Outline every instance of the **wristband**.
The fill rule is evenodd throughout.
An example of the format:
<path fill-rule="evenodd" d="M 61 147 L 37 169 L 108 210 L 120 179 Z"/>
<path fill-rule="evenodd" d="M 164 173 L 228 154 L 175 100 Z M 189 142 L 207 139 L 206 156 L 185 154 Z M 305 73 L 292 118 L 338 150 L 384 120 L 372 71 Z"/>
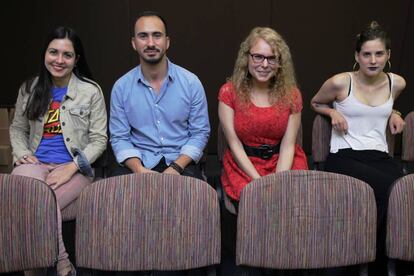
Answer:
<path fill-rule="evenodd" d="M 175 162 L 171 162 L 169 166 L 170 167 L 176 171 L 181 175 L 183 173 L 184 169 L 176 163 Z"/>
<path fill-rule="evenodd" d="M 402 113 L 395 109 L 394 110 L 393 108 L 392 113 L 396 114 L 401 117 L 402 117 Z"/>

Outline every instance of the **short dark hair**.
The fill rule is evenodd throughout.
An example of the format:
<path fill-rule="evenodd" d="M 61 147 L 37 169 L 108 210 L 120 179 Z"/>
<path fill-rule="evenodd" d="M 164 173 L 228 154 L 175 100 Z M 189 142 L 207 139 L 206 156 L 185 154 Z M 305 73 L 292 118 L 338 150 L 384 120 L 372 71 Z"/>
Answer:
<path fill-rule="evenodd" d="M 356 38 L 357 38 L 355 48 L 356 52 L 359 53 L 363 44 L 367 41 L 378 39 L 380 39 L 384 44 L 387 50 L 390 50 L 391 46 L 391 42 L 386 32 L 376 21 L 372 21 L 367 27 L 367 28 L 362 31 L 358 34 Z"/>
<path fill-rule="evenodd" d="M 165 30 L 165 35 L 168 36 L 167 23 L 163 16 L 161 16 L 158 12 L 152 11 L 143 11 L 142 13 L 141 11 L 135 19 L 133 23 L 133 36 L 135 36 L 134 29 L 135 24 L 139 18 L 140 19 L 142 17 L 149 17 L 154 16 L 159 18 L 163 23 Z"/>

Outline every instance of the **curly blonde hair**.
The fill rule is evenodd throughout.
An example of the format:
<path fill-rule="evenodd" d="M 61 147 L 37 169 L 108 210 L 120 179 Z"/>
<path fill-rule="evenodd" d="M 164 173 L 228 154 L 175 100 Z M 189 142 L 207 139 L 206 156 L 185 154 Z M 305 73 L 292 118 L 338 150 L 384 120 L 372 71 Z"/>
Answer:
<path fill-rule="evenodd" d="M 248 70 L 248 61 L 250 53 L 250 49 L 254 46 L 258 39 L 262 39 L 272 47 L 274 54 L 279 53 L 279 66 L 275 70 L 275 75 L 271 80 L 269 85 L 270 93 L 269 101 L 272 104 L 283 98 L 292 104 L 293 98 L 293 91 L 297 86 L 291 53 L 288 46 L 280 34 L 268 27 L 255 27 L 241 44 L 235 64 L 233 74 L 230 79 L 236 89 L 238 98 L 240 99 L 242 103 L 247 104 L 250 102 L 250 92 L 252 84 L 252 77 Z"/>

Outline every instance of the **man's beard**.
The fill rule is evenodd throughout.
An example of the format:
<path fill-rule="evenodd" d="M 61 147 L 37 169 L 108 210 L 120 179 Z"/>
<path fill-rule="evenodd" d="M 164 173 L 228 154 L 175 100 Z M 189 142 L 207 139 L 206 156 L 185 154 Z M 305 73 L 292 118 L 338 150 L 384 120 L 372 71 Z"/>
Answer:
<path fill-rule="evenodd" d="M 151 58 L 149 58 L 144 55 L 141 56 L 141 57 L 146 63 L 154 65 L 160 63 L 162 60 L 165 54 L 166 53 L 162 53 L 162 51 L 158 49 L 155 48 L 155 50 L 157 50 L 160 55 L 158 58 L 149 57 Z M 153 50 L 152 48 L 151 50 Z M 145 54 L 145 51 L 144 52 Z"/>
<path fill-rule="evenodd" d="M 163 56 L 161 56 L 155 59 L 149 59 L 145 57 L 142 57 L 143 60 L 147 63 L 154 65 L 160 63 L 162 60 Z"/>

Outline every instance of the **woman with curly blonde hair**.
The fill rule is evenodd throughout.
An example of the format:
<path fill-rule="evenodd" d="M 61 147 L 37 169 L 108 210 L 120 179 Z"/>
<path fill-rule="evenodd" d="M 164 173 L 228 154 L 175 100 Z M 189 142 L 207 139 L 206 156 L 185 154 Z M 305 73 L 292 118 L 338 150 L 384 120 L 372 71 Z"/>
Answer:
<path fill-rule="evenodd" d="M 295 144 L 296 138 L 301 122 L 302 99 L 296 83 L 292 59 L 288 46 L 281 36 L 271 28 L 263 27 L 256 27 L 250 33 L 246 39 L 241 43 L 233 74 L 229 81 L 222 86 L 219 93 L 219 117 L 229 147 L 224 155 L 223 162 L 222 185 L 227 195 L 237 205 L 241 190 L 252 180 L 268 174 L 293 169 L 307 169 L 307 163 L 305 154 L 300 146 Z"/>
<path fill-rule="evenodd" d="M 235 87 L 239 98 L 245 103 L 250 102 L 250 91 L 252 84 L 252 75 L 249 73 L 248 64 L 250 56 L 250 48 L 259 38 L 265 41 L 270 46 L 273 51 L 277 51 L 279 54 L 277 62 L 277 70 L 275 73 L 275 77 L 270 79 L 269 86 L 269 99 L 271 103 L 275 103 L 278 100 L 287 96 L 290 100 L 294 91 L 293 89 L 297 87 L 293 65 L 289 48 L 281 36 L 271 28 L 263 27 L 256 27 L 251 32 L 249 36 L 241 43 L 233 74 L 231 80 Z"/>

